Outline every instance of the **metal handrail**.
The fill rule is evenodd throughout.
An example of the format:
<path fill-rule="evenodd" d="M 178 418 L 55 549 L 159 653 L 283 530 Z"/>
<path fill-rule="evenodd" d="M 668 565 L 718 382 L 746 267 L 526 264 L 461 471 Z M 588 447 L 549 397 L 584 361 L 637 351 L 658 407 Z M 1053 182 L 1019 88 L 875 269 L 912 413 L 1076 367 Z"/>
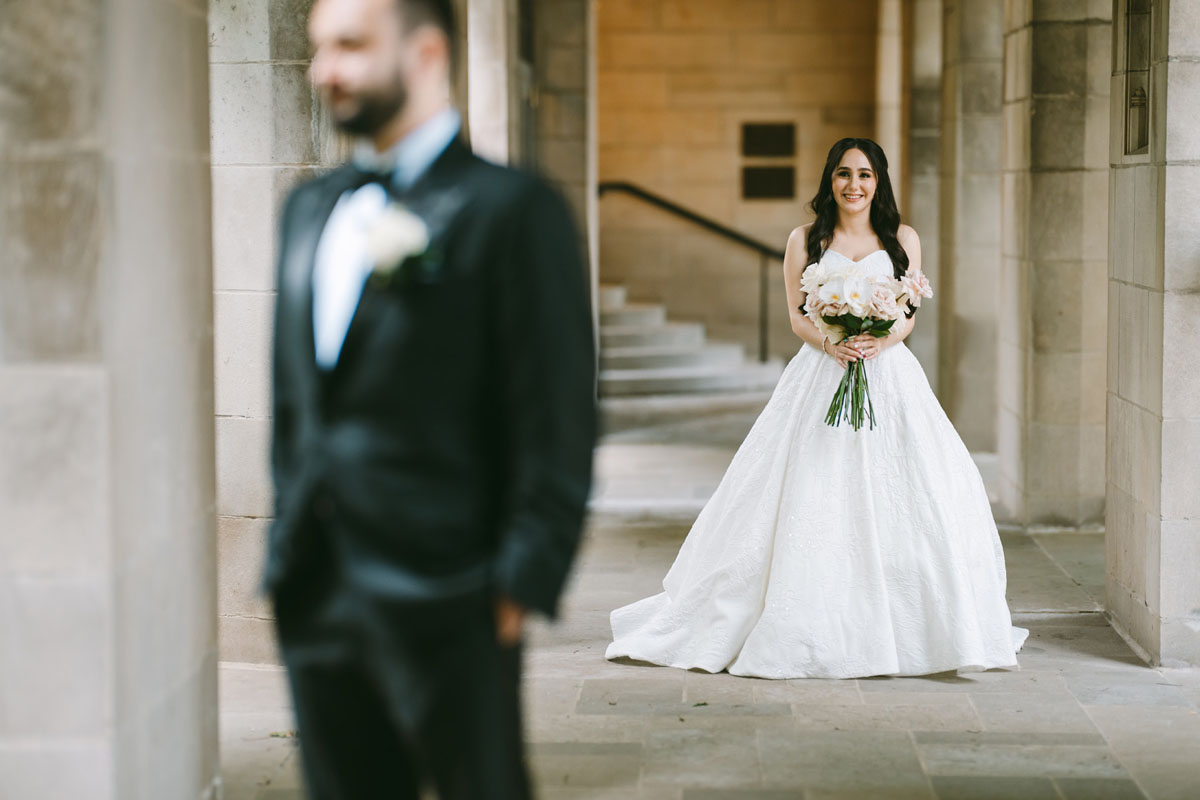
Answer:
<path fill-rule="evenodd" d="M 759 360 L 764 363 L 768 361 L 768 329 L 767 324 L 769 293 L 769 260 L 773 259 L 783 262 L 785 255 L 784 251 L 756 239 L 634 184 L 623 181 L 607 181 L 598 184 L 598 195 L 602 196 L 609 192 L 623 192 L 697 225 L 706 230 L 757 252 L 760 256 L 759 275 Z"/>

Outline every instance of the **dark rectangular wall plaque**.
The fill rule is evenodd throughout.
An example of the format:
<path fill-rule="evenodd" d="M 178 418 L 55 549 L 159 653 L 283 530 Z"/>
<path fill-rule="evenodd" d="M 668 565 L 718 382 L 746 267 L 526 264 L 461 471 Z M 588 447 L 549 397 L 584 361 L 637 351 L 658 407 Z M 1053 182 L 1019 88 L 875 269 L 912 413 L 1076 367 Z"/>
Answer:
<path fill-rule="evenodd" d="M 791 123 L 744 123 L 742 127 L 742 155 L 750 157 L 792 157 L 796 154 L 795 135 L 795 125 Z"/>
<path fill-rule="evenodd" d="M 790 166 L 749 166 L 742 169 L 742 198 L 747 199 L 795 199 L 795 168 Z"/>

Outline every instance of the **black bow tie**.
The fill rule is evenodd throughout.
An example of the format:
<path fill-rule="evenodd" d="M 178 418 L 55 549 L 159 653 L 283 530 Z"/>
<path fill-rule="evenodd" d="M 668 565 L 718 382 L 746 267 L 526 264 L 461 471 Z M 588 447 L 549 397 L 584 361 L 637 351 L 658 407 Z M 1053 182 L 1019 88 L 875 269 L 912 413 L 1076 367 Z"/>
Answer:
<path fill-rule="evenodd" d="M 350 185 L 352 189 L 357 189 L 369 184 L 375 183 L 381 186 L 391 195 L 394 191 L 392 184 L 392 173 L 362 168 L 352 163 Z"/>

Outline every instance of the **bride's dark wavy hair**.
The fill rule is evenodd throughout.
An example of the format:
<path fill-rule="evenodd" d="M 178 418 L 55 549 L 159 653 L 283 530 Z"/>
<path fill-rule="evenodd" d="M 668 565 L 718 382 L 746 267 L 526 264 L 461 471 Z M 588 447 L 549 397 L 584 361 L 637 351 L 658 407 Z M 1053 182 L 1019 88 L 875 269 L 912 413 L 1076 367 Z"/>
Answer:
<path fill-rule="evenodd" d="M 833 145 L 829 152 L 817 193 L 809 205 L 816 218 L 809 230 L 806 243 L 809 265 L 818 262 L 828 247 L 838 220 L 839 211 L 832 188 L 832 176 L 847 151 L 857 149 L 865 154 L 875 174 L 877 183 L 870 211 L 870 221 L 873 229 L 892 261 L 895 277 L 900 278 L 908 271 L 909 259 L 897 236 L 900 223 L 900 216 L 889 177 L 887 159 L 881 147 L 870 138 L 843 138 Z"/>

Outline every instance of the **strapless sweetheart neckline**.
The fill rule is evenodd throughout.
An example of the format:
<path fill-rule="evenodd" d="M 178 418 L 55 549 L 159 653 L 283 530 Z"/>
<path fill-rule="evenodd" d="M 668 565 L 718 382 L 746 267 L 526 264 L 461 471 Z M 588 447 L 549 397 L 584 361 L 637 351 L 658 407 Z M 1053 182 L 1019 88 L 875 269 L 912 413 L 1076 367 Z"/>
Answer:
<path fill-rule="evenodd" d="M 853 264 L 859 264 L 877 253 L 886 252 L 883 248 L 879 248 L 865 255 L 861 258 L 856 260 L 833 249 L 827 249 L 826 252 L 836 255 L 848 261 Z"/>

